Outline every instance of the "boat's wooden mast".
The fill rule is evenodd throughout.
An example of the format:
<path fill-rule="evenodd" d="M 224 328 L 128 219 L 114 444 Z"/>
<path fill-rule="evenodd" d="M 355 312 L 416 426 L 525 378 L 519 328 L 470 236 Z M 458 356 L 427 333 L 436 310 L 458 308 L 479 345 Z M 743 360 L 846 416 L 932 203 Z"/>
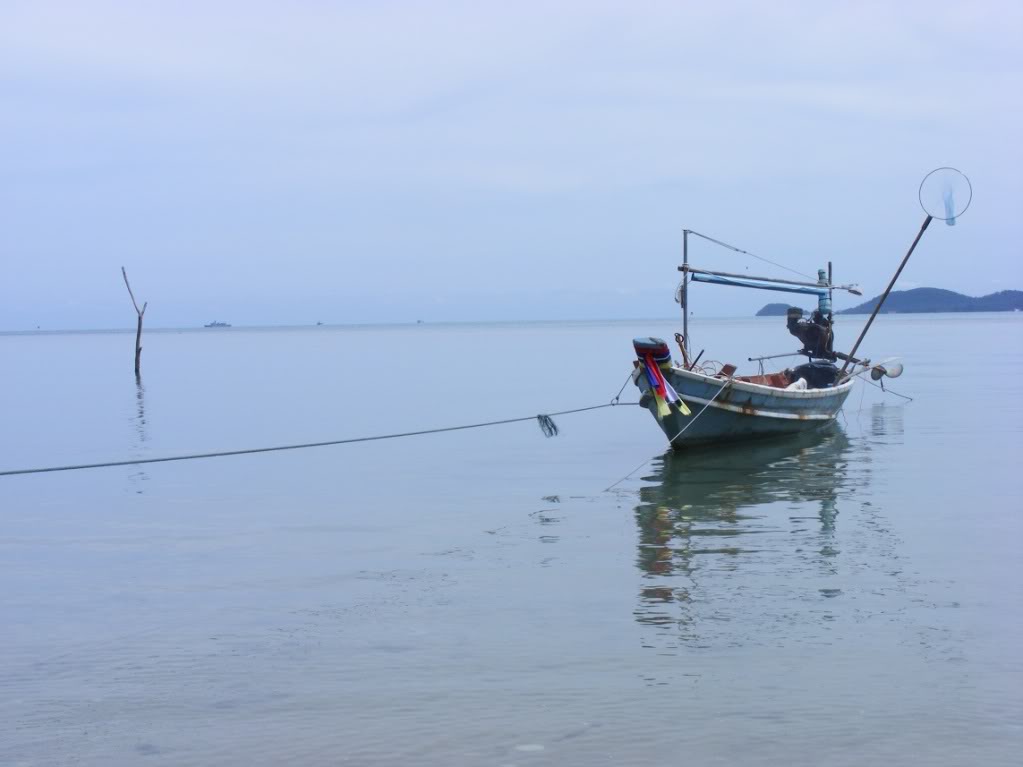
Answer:
<path fill-rule="evenodd" d="M 683 337 L 685 350 L 687 357 L 691 346 L 688 331 L 688 320 L 689 312 L 687 291 L 688 293 L 688 241 L 689 229 L 683 229 L 683 279 L 681 291 L 681 298 L 683 318 Z"/>
<path fill-rule="evenodd" d="M 829 288 L 828 295 L 829 299 L 828 303 L 829 309 L 828 321 L 829 329 L 829 339 L 827 351 L 834 353 L 834 339 L 833 316 L 833 265 L 829 259 L 828 266 L 828 282 Z"/>

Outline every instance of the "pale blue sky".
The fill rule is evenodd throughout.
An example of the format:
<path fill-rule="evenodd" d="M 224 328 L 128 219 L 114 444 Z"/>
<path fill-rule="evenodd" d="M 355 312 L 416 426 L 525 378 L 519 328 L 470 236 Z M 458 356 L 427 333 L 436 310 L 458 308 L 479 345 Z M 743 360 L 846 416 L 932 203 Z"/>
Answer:
<path fill-rule="evenodd" d="M 238 324 L 671 315 L 683 227 L 694 228 L 809 272 L 833 259 L 839 279 L 860 282 L 868 296 L 880 292 L 922 220 L 915 193 L 922 175 L 941 164 L 961 167 L 974 182 L 975 202 L 958 227 L 932 227 L 899 286 L 933 285 L 976 294 L 1023 286 L 1018 229 L 1022 201 L 1023 5 L 1008 2 L 748 3 L 57 2 L 2 0 L 0 18 L 0 329 L 128 326 L 134 317 L 118 271 L 125 264 L 152 326 L 194 325 L 219 318 Z M 702 286 L 693 303 L 698 315 L 746 314 L 778 296 Z M 693 260 L 727 270 L 763 267 L 699 244 Z"/>

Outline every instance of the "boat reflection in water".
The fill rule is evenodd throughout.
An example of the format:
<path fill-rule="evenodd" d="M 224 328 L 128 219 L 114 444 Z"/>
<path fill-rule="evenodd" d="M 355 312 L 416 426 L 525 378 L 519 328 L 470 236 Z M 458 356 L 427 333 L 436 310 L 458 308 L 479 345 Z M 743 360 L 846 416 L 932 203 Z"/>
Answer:
<path fill-rule="evenodd" d="M 785 610 L 792 619 L 791 605 L 806 597 L 816 601 L 832 595 L 839 552 L 835 540 L 839 502 L 867 485 L 870 468 L 869 446 L 857 440 L 856 449 L 837 424 L 825 431 L 783 439 L 684 453 L 669 451 L 655 461 L 635 511 L 639 534 L 637 566 L 644 573 L 636 620 L 659 630 L 658 646 L 677 642 L 716 643 L 715 633 L 727 634 L 726 642 L 736 641 L 736 631 L 755 636 L 773 619 L 772 610 Z"/>

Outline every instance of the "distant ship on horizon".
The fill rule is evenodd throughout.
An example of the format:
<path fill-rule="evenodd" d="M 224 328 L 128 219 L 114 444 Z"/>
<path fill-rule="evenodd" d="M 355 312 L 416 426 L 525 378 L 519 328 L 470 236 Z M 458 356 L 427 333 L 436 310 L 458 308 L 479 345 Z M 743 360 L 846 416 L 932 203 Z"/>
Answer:
<path fill-rule="evenodd" d="M 232 327 L 229 323 L 217 321 L 212 322 L 207 324 L 203 327 L 210 328 L 217 328 Z"/>

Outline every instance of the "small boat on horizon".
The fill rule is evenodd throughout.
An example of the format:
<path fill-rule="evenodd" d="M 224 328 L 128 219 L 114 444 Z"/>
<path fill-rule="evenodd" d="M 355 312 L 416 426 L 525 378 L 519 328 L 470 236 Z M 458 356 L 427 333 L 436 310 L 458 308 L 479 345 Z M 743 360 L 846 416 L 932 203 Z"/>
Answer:
<path fill-rule="evenodd" d="M 229 323 L 217 321 L 214 321 L 203 326 L 206 328 L 221 328 L 232 327 Z"/>

